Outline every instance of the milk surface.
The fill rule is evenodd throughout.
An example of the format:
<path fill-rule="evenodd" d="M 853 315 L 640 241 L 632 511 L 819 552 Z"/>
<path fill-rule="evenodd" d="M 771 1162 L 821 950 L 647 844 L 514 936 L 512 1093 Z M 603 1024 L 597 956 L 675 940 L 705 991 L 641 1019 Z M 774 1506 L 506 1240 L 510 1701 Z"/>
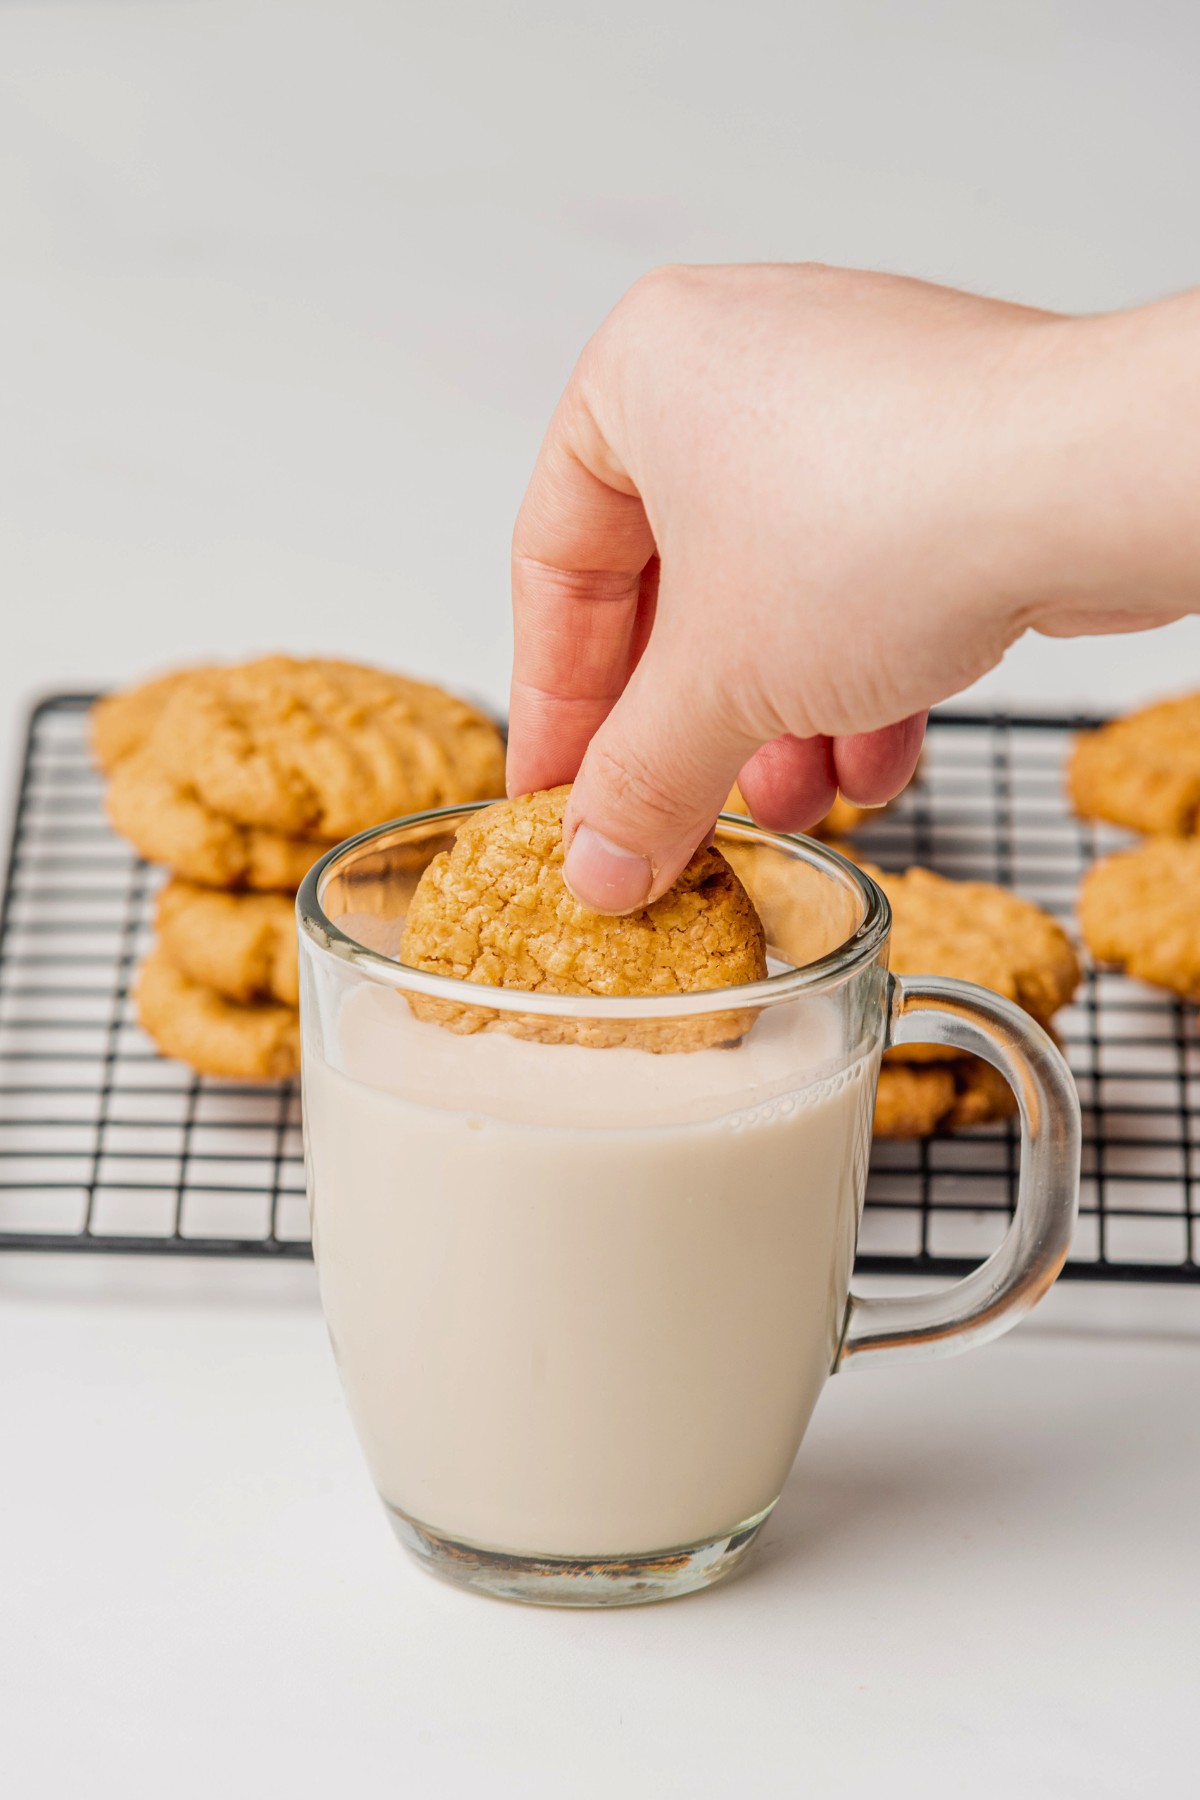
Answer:
<path fill-rule="evenodd" d="M 345 994 L 325 1055 L 305 1042 L 304 1091 L 314 1238 L 323 1302 L 352 1414 L 384 1501 L 437 1532 L 484 1547 L 532 1555 L 617 1556 L 706 1542 L 757 1516 L 776 1500 L 834 1355 L 841 1330 L 869 1149 L 876 1052 L 845 1066 L 832 1002 L 818 997 L 765 1013 L 739 1048 L 676 1055 L 534 1043 L 494 1033 L 465 1038 L 414 1018 L 400 994 L 362 983 Z"/>

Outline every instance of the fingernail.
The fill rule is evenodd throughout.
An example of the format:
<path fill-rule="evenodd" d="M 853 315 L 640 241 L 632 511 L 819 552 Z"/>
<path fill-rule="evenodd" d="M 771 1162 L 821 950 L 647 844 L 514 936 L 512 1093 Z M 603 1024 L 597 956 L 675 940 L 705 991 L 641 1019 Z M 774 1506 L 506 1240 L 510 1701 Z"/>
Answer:
<path fill-rule="evenodd" d="M 652 869 L 649 860 L 616 844 L 586 824 L 580 824 L 576 830 L 565 859 L 564 876 L 569 890 L 580 903 L 596 911 L 608 914 L 621 914 L 634 910 L 645 903 L 651 891 Z"/>

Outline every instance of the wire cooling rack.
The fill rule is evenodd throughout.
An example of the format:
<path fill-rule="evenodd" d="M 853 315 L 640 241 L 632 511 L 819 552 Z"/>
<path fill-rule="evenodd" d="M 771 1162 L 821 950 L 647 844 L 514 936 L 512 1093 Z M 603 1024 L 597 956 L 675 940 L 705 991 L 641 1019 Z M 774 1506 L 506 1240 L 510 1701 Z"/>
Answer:
<path fill-rule="evenodd" d="M 43 701 L 30 720 L 0 919 L 0 1248 L 279 1257 L 310 1256 L 298 1099 L 292 1082 L 265 1088 L 204 1079 L 157 1055 L 136 1025 L 129 1000 L 133 973 L 150 940 L 152 902 L 158 879 L 104 824 L 100 782 L 85 749 L 88 696 L 62 695 Z M 1084 1105 L 1084 1166 L 1080 1222 L 1065 1274 L 1076 1279 L 1200 1281 L 1200 1030 L 1194 1009 L 1117 976 L 1093 973 L 1058 1024 Z M 996 880 L 1069 921 L 1079 877 L 1095 856 L 1121 843 L 1121 834 L 1074 821 L 1063 801 L 1062 762 L 1072 732 L 1092 720 L 937 714 L 931 722 L 921 782 L 858 835 L 861 849 L 886 868 L 921 862 L 953 877 Z M 969 1133 L 875 1146 L 857 1265 L 863 1272 L 957 1274 L 975 1266 L 999 1241 L 1014 1204 L 1020 1138 L 1011 1123 Z"/>

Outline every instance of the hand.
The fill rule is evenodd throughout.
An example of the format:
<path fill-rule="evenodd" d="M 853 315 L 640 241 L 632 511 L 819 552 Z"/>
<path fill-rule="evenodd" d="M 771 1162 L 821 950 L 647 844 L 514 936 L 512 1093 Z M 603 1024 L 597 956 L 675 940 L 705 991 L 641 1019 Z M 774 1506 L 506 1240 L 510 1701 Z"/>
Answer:
<path fill-rule="evenodd" d="M 884 803 L 904 786 L 916 765 L 926 708 L 979 678 L 1025 628 L 1095 630 L 1158 622 L 1195 606 L 1200 545 L 1179 546 L 1179 510 L 1194 513 L 1200 437 L 1193 423 L 1185 457 L 1156 500 L 1114 529 L 1114 499 L 1127 497 L 1130 455 L 1161 459 L 1163 422 L 1186 364 L 1185 398 L 1197 418 L 1196 306 L 1182 301 L 1115 319 L 1076 321 L 887 276 L 790 266 L 662 271 L 637 284 L 586 348 L 553 419 L 514 531 L 515 651 L 508 769 L 512 793 L 576 780 L 566 822 L 568 882 L 596 910 L 625 912 L 666 891 L 713 823 L 736 776 L 756 819 L 775 829 L 805 829 L 826 811 L 837 788 L 858 804 Z"/>

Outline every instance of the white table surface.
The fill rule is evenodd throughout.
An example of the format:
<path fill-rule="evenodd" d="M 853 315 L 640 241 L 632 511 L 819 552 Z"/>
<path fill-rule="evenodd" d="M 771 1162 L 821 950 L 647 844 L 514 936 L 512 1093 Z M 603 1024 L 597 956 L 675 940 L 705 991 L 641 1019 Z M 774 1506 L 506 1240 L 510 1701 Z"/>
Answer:
<path fill-rule="evenodd" d="M 639 270 L 658 261 L 813 256 L 897 267 L 1067 308 L 1113 306 L 1195 281 L 1194 180 L 1200 137 L 1193 87 L 1200 19 L 1192 9 L 1021 3 L 995 7 L 633 5 L 416 8 L 358 4 L 10 4 L 0 7 L 0 570 L 6 796 L 19 706 L 36 689 L 96 685 L 181 656 L 288 646 L 375 655 L 504 698 L 507 532 L 545 419 L 583 336 Z M 960 1362 L 833 1383 L 754 1561 L 729 1587 L 667 1607 L 588 1615 L 525 1611 L 441 1589 L 396 1551 L 360 1464 L 324 1337 L 311 1269 L 30 1257 L 0 1260 L 0 1777 L 6 1793 L 585 1796 L 1130 1795 L 1195 1787 L 1200 1555 L 1200 1294 L 1063 1287 L 1008 1340 Z M 1134 642 L 1022 643 L 973 699 L 1012 704 L 1122 704 L 1196 679 L 1200 633 L 1194 621 Z"/>

